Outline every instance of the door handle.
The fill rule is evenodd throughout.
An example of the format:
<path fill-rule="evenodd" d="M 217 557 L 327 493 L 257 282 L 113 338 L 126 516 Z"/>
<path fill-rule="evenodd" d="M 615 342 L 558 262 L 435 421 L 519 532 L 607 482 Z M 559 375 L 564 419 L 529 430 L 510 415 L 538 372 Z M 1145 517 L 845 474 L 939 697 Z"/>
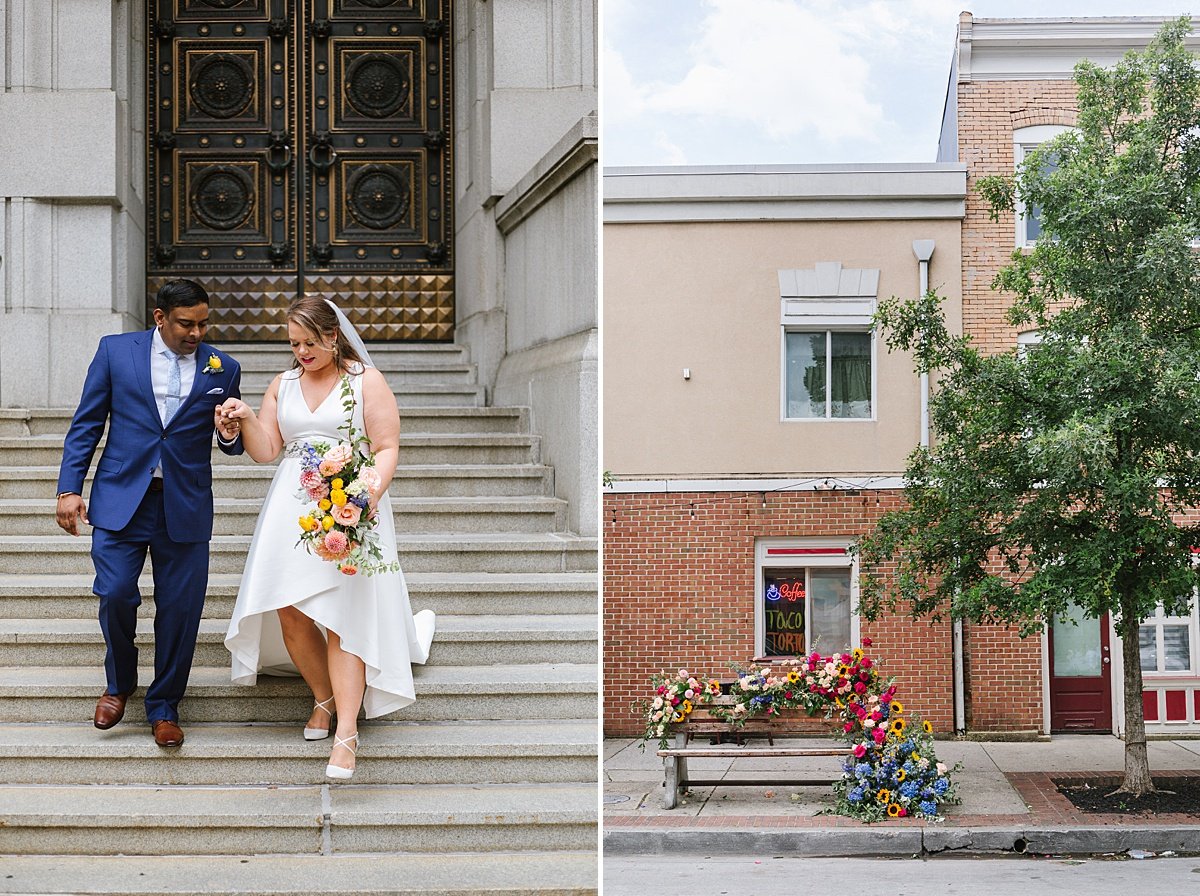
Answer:
<path fill-rule="evenodd" d="M 326 171 L 332 167 L 337 154 L 332 147 L 328 133 L 319 133 L 314 135 L 313 142 L 308 156 L 311 166 L 315 169 L 322 172 Z M 319 156 L 320 152 L 324 157 Z"/>

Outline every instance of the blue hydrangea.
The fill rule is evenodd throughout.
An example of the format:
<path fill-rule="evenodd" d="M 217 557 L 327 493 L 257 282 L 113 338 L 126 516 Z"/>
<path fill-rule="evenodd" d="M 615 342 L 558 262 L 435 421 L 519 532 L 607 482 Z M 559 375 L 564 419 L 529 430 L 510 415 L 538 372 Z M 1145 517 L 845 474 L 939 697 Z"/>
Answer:
<path fill-rule="evenodd" d="M 901 785 L 899 789 L 902 796 L 907 799 L 912 799 L 917 795 L 920 789 L 919 783 L 914 781 L 906 781 Z"/>
<path fill-rule="evenodd" d="M 944 777 L 940 777 L 933 783 L 933 790 L 939 797 L 945 794 L 949 786 L 949 781 Z"/>
<path fill-rule="evenodd" d="M 937 803 L 931 800 L 921 801 L 918 807 L 921 813 L 929 816 L 933 816 L 937 814 Z"/>
<path fill-rule="evenodd" d="M 847 800 L 852 803 L 856 803 L 861 802 L 864 797 L 864 790 L 860 787 L 856 787 L 847 794 Z"/>
<path fill-rule="evenodd" d="M 857 777 L 861 778 L 865 778 L 869 777 L 872 771 L 872 766 L 867 763 L 859 763 L 854 767 L 854 771 Z"/>

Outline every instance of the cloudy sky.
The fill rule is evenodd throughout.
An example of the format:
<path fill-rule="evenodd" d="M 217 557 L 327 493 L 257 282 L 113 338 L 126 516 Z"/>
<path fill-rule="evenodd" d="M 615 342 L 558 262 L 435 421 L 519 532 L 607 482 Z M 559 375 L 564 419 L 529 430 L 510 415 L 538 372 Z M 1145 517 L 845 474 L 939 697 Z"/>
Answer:
<path fill-rule="evenodd" d="M 968 8 L 977 18 L 1130 15 L 1178 15 L 1189 11 L 1189 5 L 1173 0 L 756 0 L 603 0 L 602 110 L 604 165 L 753 164 L 894 161 L 933 161 L 959 12 Z"/>

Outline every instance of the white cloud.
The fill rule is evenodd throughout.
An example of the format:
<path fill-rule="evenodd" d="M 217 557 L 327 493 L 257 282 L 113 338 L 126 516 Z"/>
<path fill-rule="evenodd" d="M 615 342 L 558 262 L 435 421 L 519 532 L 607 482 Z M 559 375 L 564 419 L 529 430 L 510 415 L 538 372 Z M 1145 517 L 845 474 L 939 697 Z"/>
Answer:
<path fill-rule="evenodd" d="M 684 150 L 673 142 L 664 131 L 660 130 L 654 134 L 653 145 L 661 154 L 654 164 L 671 165 L 688 165 L 688 159 Z"/>
<path fill-rule="evenodd" d="M 784 0 L 706 0 L 700 38 L 688 49 L 692 68 L 677 82 L 645 84 L 645 103 L 649 110 L 661 113 L 708 118 L 749 125 L 775 140 L 809 133 L 833 141 L 871 136 L 882 116 L 882 107 L 872 96 L 867 48 L 850 38 L 829 18 L 805 4 Z"/>

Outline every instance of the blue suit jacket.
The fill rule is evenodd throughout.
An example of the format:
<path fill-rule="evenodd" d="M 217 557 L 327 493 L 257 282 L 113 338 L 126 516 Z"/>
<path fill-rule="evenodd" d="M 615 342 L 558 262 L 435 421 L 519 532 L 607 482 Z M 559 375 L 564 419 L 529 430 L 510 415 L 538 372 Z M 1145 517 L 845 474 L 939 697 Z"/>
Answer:
<path fill-rule="evenodd" d="M 128 525 L 147 490 L 154 469 L 161 464 L 164 484 L 164 507 L 170 539 L 176 542 L 199 542 L 211 539 L 213 516 L 211 456 L 214 407 L 229 397 L 240 397 L 240 367 L 233 358 L 201 342 L 196 351 L 197 368 L 192 388 L 165 430 L 161 422 L 152 387 L 150 354 L 153 330 L 103 337 L 88 371 L 80 402 L 66 437 L 57 490 L 83 493 L 83 483 L 95 450 L 108 422 L 107 442 L 98 463 L 88 505 L 88 518 L 93 526 L 117 531 Z M 203 373 L 213 355 L 222 361 L 221 372 Z M 220 446 L 228 454 L 242 454 L 243 448 L 240 438 L 230 446 Z"/>

